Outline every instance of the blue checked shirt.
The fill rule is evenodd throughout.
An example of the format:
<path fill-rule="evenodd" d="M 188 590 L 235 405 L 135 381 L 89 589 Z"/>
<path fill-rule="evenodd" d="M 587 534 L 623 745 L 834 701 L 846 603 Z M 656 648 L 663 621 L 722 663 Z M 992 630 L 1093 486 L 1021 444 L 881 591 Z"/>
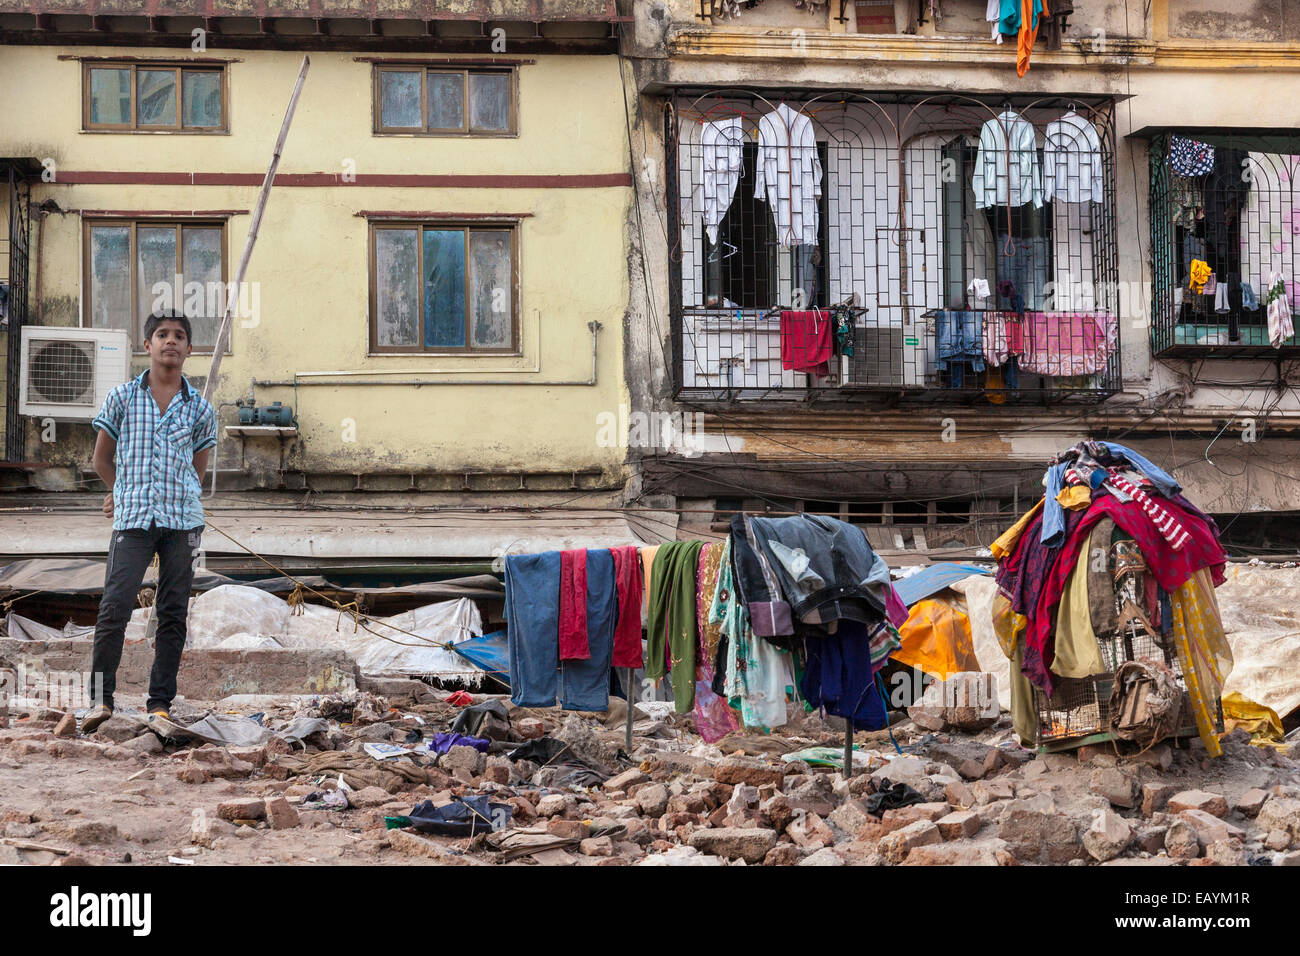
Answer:
<path fill-rule="evenodd" d="M 193 455 L 216 444 L 217 422 L 213 406 L 182 377 L 182 387 L 162 414 L 150 391 L 147 371 L 110 391 L 98 416 L 91 422 L 95 429 L 104 431 L 117 442 L 113 530 L 146 529 L 153 523 L 169 529 L 191 529 L 204 525 L 204 514 L 200 502 L 201 482 L 193 466 Z"/>

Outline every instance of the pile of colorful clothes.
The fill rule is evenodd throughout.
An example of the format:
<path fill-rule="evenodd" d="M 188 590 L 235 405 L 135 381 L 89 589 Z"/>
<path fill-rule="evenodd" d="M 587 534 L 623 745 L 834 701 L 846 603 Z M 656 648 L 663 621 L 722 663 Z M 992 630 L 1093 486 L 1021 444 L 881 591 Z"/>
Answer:
<path fill-rule="evenodd" d="M 887 724 L 886 709 L 875 676 L 899 643 L 897 630 L 908 614 L 891 584 L 888 564 L 872 551 L 860 527 L 819 515 L 766 518 L 734 515 L 729 536 L 722 542 L 675 542 L 659 547 L 651 560 L 645 670 L 650 679 L 670 676 L 678 713 L 693 712 L 696 730 L 709 742 L 741 726 L 764 731 L 786 724 L 789 697 L 851 721 L 856 728 L 877 729 Z"/>
<path fill-rule="evenodd" d="M 1221 750 L 1216 733 L 1221 689 L 1232 667 L 1232 656 L 1221 622 L 1213 588 L 1223 583 L 1226 558 L 1214 521 L 1185 498 L 1178 481 L 1137 453 L 1113 442 L 1084 441 L 1054 458 L 1045 476 L 1046 495 L 993 544 L 999 592 L 993 615 L 1003 649 L 1011 660 L 1012 710 L 1016 730 L 1027 744 L 1040 738 L 1035 692 L 1050 698 L 1060 681 L 1109 675 L 1133 655 L 1132 647 L 1155 648 L 1148 665 L 1178 675 L 1208 753 L 1217 757 Z"/>

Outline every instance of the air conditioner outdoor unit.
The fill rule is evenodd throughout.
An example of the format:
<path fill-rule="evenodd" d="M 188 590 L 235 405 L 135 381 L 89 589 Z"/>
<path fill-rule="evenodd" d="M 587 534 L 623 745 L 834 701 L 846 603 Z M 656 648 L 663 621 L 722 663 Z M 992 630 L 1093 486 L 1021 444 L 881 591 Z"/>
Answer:
<path fill-rule="evenodd" d="M 22 330 L 19 409 L 21 415 L 59 420 L 90 421 L 99 411 L 109 390 L 128 380 L 131 354 L 129 334 L 121 330 L 24 326 Z"/>
<path fill-rule="evenodd" d="M 925 348 L 915 330 L 892 326 L 876 327 L 859 327 L 854 330 L 854 355 L 848 361 L 847 383 L 856 386 L 872 386 L 885 388 L 923 385 L 926 359 Z"/>

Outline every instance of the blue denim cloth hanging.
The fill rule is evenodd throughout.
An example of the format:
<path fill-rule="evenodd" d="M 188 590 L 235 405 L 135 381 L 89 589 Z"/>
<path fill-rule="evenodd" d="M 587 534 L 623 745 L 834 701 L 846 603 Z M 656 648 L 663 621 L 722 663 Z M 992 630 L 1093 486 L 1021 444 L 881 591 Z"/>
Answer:
<path fill-rule="evenodd" d="M 561 557 L 557 550 L 538 554 L 507 556 L 505 560 L 505 608 L 512 702 L 519 706 L 554 707 L 558 693 L 559 653 L 558 625 Z"/>
<path fill-rule="evenodd" d="M 963 363 L 970 363 L 976 371 L 984 371 L 984 362 L 982 340 L 982 314 L 974 311 L 953 311 L 943 310 L 936 313 L 936 329 L 938 368 L 950 372 L 950 383 L 952 387 L 961 387 L 964 380 Z"/>
<path fill-rule="evenodd" d="M 561 664 L 560 683 L 561 707 L 566 710 L 603 711 L 608 709 L 613 642 L 617 613 L 617 598 L 613 557 L 608 549 L 587 550 L 587 634 L 590 657 L 585 660 L 564 660 Z"/>

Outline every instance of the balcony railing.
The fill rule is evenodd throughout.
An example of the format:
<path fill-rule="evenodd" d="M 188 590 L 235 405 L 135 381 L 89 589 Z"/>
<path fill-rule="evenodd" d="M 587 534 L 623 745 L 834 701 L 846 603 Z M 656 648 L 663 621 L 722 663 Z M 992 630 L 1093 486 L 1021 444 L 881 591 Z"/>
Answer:
<path fill-rule="evenodd" d="M 960 95 L 901 94 L 886 99 L 855 93 L 802 95 L 788 91 L 682 91 L 674 98 L 670 203 L 671 285 L 679 393 L 685 398 L 726 401 L 887 394 L 915 400 L 1004 402 L 1100 401 L 1120 388 L 1117 260 L 1114 217 L 1113 112 L 1109 101 L 1044 98 L 991 102 Z M 1061 144 L 1062 129 L 1078 139 Z"/>
<path fill-rule="evenodd" d="M 1160 358 L 1196 357 L 1253 358 L 1300 354 L 1300 315 L 1296 315 L 1300 279 L 1300 135 L 1267 132 L 1166 132 L 1152 138 L 1150 184 L 1154 278 L 1152 302 L 1152 352 Z"/>
<path fill-rule="evenodd" d="M 680 397 L 708 401 L 770 400 L 864 396 L 882 392 L 919 400 L 992 403 L 1096 400 L 1120 388 L 1117 325 L 1114 316 L 1101 312 L 1026 312 L 939 310 L 928 313 L 910 327 L 881 326 L 860 315 L 847 334 L 834 335 L 837 318 L 850 310 L 822 310 L 771 315 L 745 310 L 689 310 L 684 315 Z M 830 325 L 829 352 L 818 343 L 819 323 Z"/>

